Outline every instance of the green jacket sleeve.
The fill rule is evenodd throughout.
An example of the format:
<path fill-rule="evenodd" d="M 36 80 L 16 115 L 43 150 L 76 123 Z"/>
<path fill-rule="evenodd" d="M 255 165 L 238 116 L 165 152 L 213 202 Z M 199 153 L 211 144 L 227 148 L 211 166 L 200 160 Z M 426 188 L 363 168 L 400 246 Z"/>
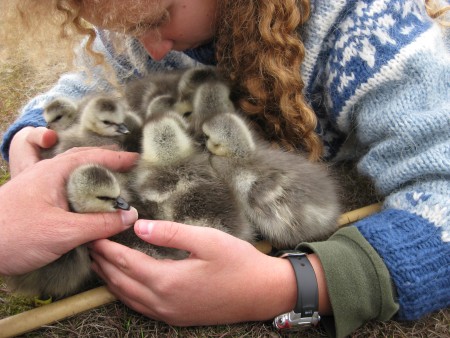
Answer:
<path fill-rule="evenodd" d="M 388 270 L 379 255 L 354 226 L 349 226 L 339 230 L 325 242 L 303 243 L 298 246 L 298 250 L 313 252 L 319 257 L 323 266 L 333 313 L 333 317 L 322 317 L 322 323 L 330 336 L 337 337 L 345 337 L 368 321 L 373 320 L 389 320 L 398 310 L 398 305 L 395 300 L 395 293 Z"/>

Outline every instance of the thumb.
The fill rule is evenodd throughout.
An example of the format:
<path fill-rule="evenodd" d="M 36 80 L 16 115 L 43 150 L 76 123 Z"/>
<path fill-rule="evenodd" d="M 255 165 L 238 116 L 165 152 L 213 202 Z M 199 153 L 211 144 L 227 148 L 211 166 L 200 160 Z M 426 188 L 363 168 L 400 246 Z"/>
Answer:
<path fill-rule="evenodd" d="M 32 144 L 37 144 L 39 147 L 44 148 L 49 148 L 53 146 L 56 142 L 57 140 L 57 134 L 55 131 L 48 129 L 44 127 L 35 127 L 27 136 L 27 141 Z"/>
<path fill-rule="evenodd" d="M 69 245 L 74 247 L 97 239 L 108 238 L 131 227 L 131 225 L 135 223 L 138 218 L 138 213 L 135 208 L 131 207 L 130 210 L 119 210 L 116 212 L 94 213 L 79 214 L 75 213 L 73 215 L 73 221 L 75 225 L 75 232 L 69 236 L 73 242 Z"/>
<path fill-rule="evenodd" d="M 58 139 L 57 133 L 55 131 L 48 129 L 44 131 L 41 138 L 40 146 L 43 148 L 50 148 L 55 145 Z"/>
<path fill-rule="evenodd" d="M 135 223 L 134 231 L 142 239 L 150 243 L 155 245 L 179 249 L 188 251 L 197 256 L 207 257 L 209 253 L 213 254 L 217 250 L 223 250 L 222 248 L 226 243 L 232 236 L 222 231 L 208 227 L 193 226 L 169 221 L 158 221 L 140 220 Z"/>

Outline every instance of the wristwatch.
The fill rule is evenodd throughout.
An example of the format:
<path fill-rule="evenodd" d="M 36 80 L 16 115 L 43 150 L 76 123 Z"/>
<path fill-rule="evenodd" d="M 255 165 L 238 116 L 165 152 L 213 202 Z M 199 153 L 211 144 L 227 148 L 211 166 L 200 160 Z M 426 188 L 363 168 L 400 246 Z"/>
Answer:
<path fill-rule="evenodd" d="M 274 319 L 273 324 L 276 329 L 293 329 L 308 326 L 315 326 L 319 323 L 320 319 L 318 311 L 319 300 L 318 295 L 318 286 L 316 276 L 313 268 L 305 253 L 297 251 L 279 251 L 276 256 L 288 259 L 292 265 L 295 273 L 298 288 L 296 305 L 293 311 L 279 315 Z"/>

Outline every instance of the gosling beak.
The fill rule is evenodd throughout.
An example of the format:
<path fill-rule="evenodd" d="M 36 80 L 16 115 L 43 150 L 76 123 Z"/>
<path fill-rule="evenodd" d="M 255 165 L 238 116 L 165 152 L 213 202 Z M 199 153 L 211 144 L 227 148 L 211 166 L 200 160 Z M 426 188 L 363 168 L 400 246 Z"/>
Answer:
<path fill-rule="evenodd" d="M 122 134 L 129 134 L 130 132 L 129 130 L 124 123 L 120 123 L 122 124 L 118 124 L 117 127 L 116 131 Z"/>
<path fill-rule="evenodd" d="M 130 206 L 123 198 L 119 196 L 115 201 L 114 206 L 115 209 L 128 210 L 130 210 Z"/>

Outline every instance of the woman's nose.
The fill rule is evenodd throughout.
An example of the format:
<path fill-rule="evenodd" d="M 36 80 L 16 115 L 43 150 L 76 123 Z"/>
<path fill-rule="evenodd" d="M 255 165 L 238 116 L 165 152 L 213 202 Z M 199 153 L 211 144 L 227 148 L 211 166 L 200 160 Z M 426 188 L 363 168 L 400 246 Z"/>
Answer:
<path fill-rule="evenodd" d="M 173 46 L 173 41 L 161 38 L 156 36 L 152 34 L 149 34 L 144 36 L 139 39 L 150 56 L 156 61 L 160 61 L 172 50 Z"/>

